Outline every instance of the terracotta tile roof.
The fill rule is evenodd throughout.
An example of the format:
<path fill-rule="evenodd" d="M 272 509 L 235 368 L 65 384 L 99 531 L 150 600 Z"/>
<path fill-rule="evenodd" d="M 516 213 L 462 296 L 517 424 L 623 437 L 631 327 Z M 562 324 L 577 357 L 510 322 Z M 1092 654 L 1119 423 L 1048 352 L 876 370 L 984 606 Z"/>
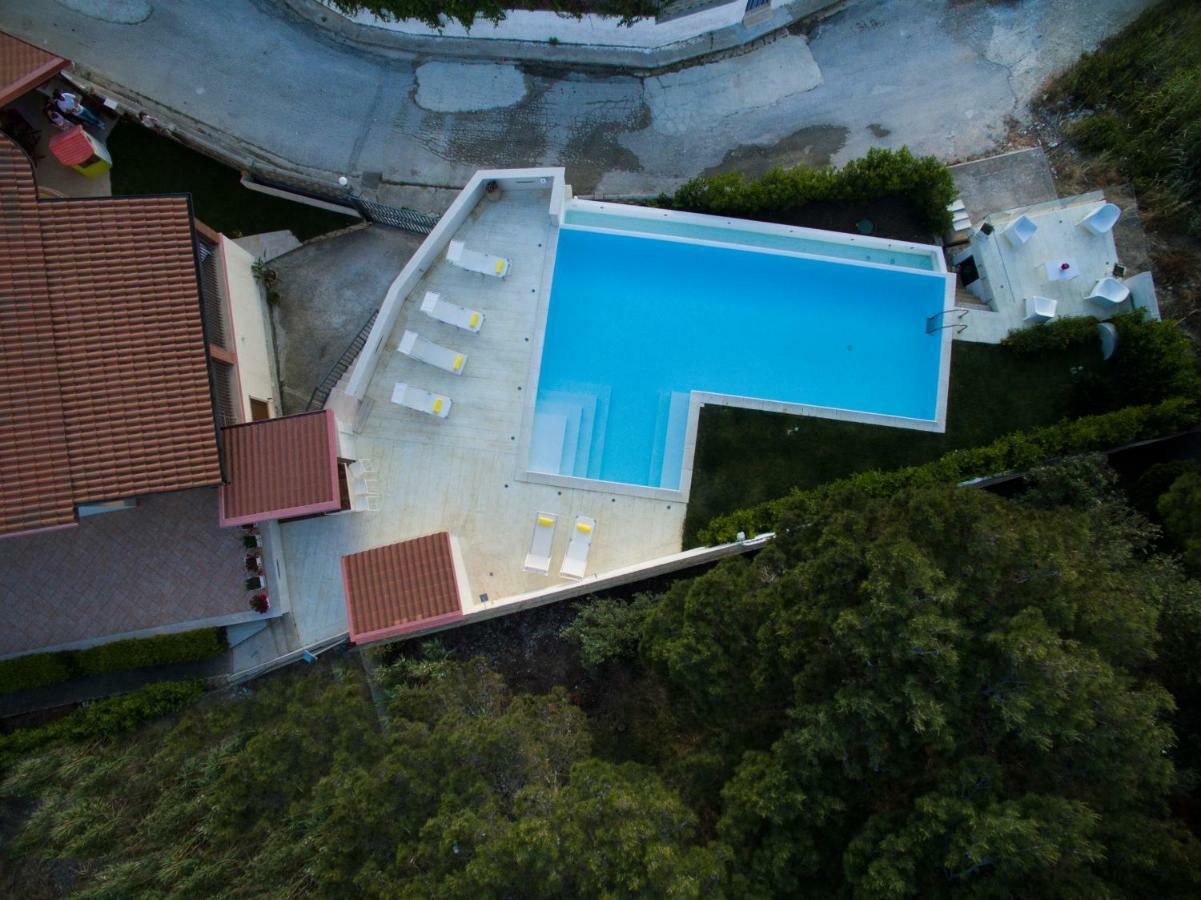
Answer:
<path fill-rule="evenodd" d="M 17 39 L 0 31 L 0 106 L 7 104 L 45 81 L 63 69 L 67 64 L 66 60 Z"/>
<path fill-rule="evenodd" d="M 188 200 L 182 196 L 35 200 L 32 170 L 23 152 L 5 136 L 0 138 L 0 315 L 0 450 L 4 468 L 4 490 L 0 497 L 0 534 L 70 523 L 74 504 L 218 484 L 221 479 Z"/>
<path fill-rule="evenodd" d="M 344 556 L 341 561 L 351 640 L 356 643 L 365 643 L 396 635 L 427 629 L 463 618 L 453 542 L 449 534 L 443 532 Z"/>
<path fill-rule="evenodd" d="M 333 411 L 319 411 L 236 425 L 222 429 L 228 481 L 219 488 L 219 516 L 222 525 L 234 525 L 334 511 L 340 508 L 336 428 Z"/>

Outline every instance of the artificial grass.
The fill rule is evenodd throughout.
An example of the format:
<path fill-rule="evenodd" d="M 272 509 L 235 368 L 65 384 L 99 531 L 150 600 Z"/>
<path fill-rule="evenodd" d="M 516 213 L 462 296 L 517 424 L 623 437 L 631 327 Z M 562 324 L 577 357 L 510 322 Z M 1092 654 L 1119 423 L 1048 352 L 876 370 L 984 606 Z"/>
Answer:
<path fill-rule="evenodd" d="M 113 195 L 191 193 L 195 216 L 210 227 L 231 237 L 237 237 L 279 230 L 290 230 L 302 241 L 356 223 L 354 218 L 255 192 L 240 186 L 240 173 L 175 141 L 128 122 L 124 122 L 114 129 L 106 144 L 112 157 L 111 183 Z"/>
<path fill-rule="evenodd" d="M 1068 415 L 1074 367 L 1100 368 L 1100 354 L 1095 346 L 1077 347 L 1026 358 L 1000 346 L 957 342 L 953 345 L 947 431 L 942 434 L 718 406 L 706 406 L 701 412 L 691 491 L 684 531 L 684 546 L 696 546 L 698 531 L 716 517 L 788 494 L 794 488 L 806 489 L 862 471 L 876 469 L 886 471 L 931 461 L 951 450 L 982 445 L 1010 432 L 1051 424 Z"/>

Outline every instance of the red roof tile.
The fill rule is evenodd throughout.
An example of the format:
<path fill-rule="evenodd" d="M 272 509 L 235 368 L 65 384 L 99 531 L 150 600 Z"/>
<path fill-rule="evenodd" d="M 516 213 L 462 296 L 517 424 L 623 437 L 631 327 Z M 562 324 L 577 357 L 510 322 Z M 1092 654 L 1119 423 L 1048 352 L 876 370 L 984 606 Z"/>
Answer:
<path fill-rule="evenodd" d="M 68 64 L 66 60 L 17 39 L 0 31 L 0 106 L 5 105 L 29 91 L 59 72 Z"/>
<path fill-rule="evenodd" d="M 221 525 L 234 525 L 335 511 L 340 508 L 336 428 L 332 410 L 319 411 L 236 425 L 223 429 L 228 482 L 218 490 Z"/>
<path fill-rule="evenodd" d="M 356 643 L 366 643 L 388 637 L 431 628 L 463 618 L 452 538 L 444 532 L 344 556 L 341 561 L 351 640 Z"/>
<path fill-rule="evenodd" d="M 0 534 L 71 523 L 75 504 L 216 484 L 221 480 L 188 200 L 184 196 L 36 200 L 31 165 L 21 150 L 8 137 L 0 137 L 0 398 L 0 456 L 4 461 L 4 490 L 0 497 Z"/>

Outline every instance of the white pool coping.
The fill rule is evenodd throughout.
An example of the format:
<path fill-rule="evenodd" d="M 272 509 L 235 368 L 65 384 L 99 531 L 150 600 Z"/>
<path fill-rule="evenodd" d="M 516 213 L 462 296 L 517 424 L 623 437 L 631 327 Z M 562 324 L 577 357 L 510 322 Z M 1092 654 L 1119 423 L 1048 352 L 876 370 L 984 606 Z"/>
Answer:
<path fill-rule="evenodd" d="M 528 468 L 530 446 L 554 271 L 559 228 L 636 236 L 774 255 L 795 257 L 866 268 L 897 270 L 923 277 L 940 278 L 944 284 L 943 314 L 954 309 L 955 276 L 947 272 L 941 248 L 930 245 L 731 218 L 571 198 L 569 190 L 562 193 L 563 204 L 557 215 L 552 204 L 553 238 L 539 296 L 537 330 L 534 337 L 519 450 L 522 471 L 516 476 L 521 480 L 563 487 L 685 502 L 689 500 L 700 411 L 706 405 L 719 405 L 939 433 L 945 432 L 953 326 L 941 326 L 938 380 L 935 417 L 928 420 L 832 407 L 702 391 L 691 391 L 678 490 L 533 471 Z M 602 212 L 631 219 L 655 219 L 762 234 L 772 234 L 807 240 L 930 256 L 932 270 L 730 242 L 564 223 L 567 210 Z"/>

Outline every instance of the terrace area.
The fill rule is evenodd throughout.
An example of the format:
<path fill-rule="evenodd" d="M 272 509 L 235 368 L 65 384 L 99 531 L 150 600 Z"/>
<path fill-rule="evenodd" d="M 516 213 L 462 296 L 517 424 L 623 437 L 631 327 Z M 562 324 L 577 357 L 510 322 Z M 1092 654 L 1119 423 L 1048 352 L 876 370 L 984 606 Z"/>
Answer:
<path fill-rule="evenodd" d="M 341 556 L 444 531 L 454 536 L 460 545 L 471 600 L 467 615 L 496 607 L 499 599 L 518 597 L 564 583 L 557 573 L 576 516 L 587 515 L 597 522 L 586 575 L 616 570 L 679 552 L 685 511 L 683 502 L 525 481 L 521 442 L 534 400 L 529 378 L 548 295 L 557 226 L 549 214 L 553 179 L 549 183 L 522 190 L 502 190 L 498 202 L 480 200 L 457 221 L 449 213 L 431 240 L 462 240 L 470 248 L 509 258 L 512 269 L 502 280 L 457 269 L 439 251 L 394 300 L 400 309 L 391 323 L 384 314 L 368 348 L 378 347 L 376 364 L 364 361 L 362 402 L 354 412 L 339 409 L 342 454 L 365 462 L 372 509 L 280 524 L 292 612 L 302 646 L 348 630 Z M 406 329 L 467 355 L 462 375 L 455 375 L 395 352 Z M 438 322 L 419 310 L 425 291 L 437 291 L 446 300 L 483 312 L 486 319 L 478 335 Z M 558 514 L 550 576 L 527 573 L 522 568 L 537 513 Z M 389 400 L 398 381 L 451 397 L 454 407 L 444 420 L 395 405 Z"/>

